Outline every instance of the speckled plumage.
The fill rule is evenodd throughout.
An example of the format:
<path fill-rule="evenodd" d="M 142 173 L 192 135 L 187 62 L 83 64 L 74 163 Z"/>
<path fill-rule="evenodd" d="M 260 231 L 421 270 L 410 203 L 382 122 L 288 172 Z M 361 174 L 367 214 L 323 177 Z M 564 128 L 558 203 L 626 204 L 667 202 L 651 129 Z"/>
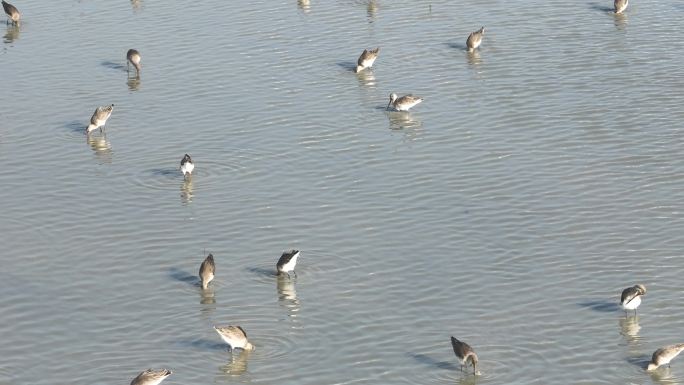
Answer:
<path fill-rule="evenodd" d="M 452 336 L 451 341 L 452 347 L 455 354 L 459 359 L 463 368 L 464 364 L 467 368 L 469 361 L 473 368 L 473 374 L 477 374 L 476 366 L 478 362 L 478 358 L 471 346 L 464 342 L 459 340 Z"/>
<path fill-rule="evenodd" d="M 628 5 L 628 0 L 614 0 L 614 12 L 617 14 L 624 12 Z"/>
<path fill-rule="evenodd" d="M 136 70 L 136 74 L 139 75 L 141 68 L 141 56 L 139 52 L 135 49 L 129 49 L 127 53 L 127 65 L 132 64 Z"/>
<path fill-rule="evenodd" d="M 90 119 L 90 123 L 86 130 L 87 134 L 88 133 L 98 128 L 103 129 L 101 128 L 105 126 L 106 122 L 111 115 L 113 110 L 114 104 L 107 106 L 101 106 L 97 108 Z"/>
<path fill-rule="evenodd" d="M 215 265 L 213 255 L 209 254 L 201 264 L 199 271 L 199 274 L 201 281 L 202 288 L 206 290 L 210 282 L 214 279 L 215 271 Z"/>
<path fill-rule="evenodd" d="M 360 56 L 357 61 L 357 65 L 356 70 L 357 73 L 367 68 L 371 68 L 378 56 L 379 50 L 379 47 L 373 50 L 369 50 L 365 49 Z"/>
<path fill-rule="evenodd" d="M 422 102 L 423 98 L 409 94 L 401 97 L 398 97 L 396 93 L 390 93 L 390 100 L 387 106 L 387 110 L 391 106 L 397 111 L 407 111 L 414 106 Z"/>
<path fill-rule="evenodd" d="M 159 384 L 170 375 L 172 374 L 172 371 L 165 369 L 155 370 L 151 369 L 147 369 L 141 373 L 132 380 L 131 385 L 157 385 Z"/>
<path fill-rule="evenodd" d="M 477 48 L 481 45 L 485 29 L 486 28 L 482 27 L 477 31 L 475 31 L 470 34 L 467 39 L 466 44 L 469 52 L 470 50 L 471 52 Z"/>
<path fill-rule="evenodd" d="M 668 364 L 684 350 L 684 344 L 675 344 L 673 345 L 669 345 L 658 349 L 653 353 L 651 361 L 648 365 L 647 370 L 650 371 L 657 369 L 660 366 Z"/>
<path fill-rule="evenodd" d="M 253 350 L 254 346 L 248 341 L 246 333 L 240 326 L 236 326 L 218 327 L 215 326 L 214 328 L 219 335 L 233 350 L 238 348 L 246 350 Z"/>
<path fill-rule="evenodd" d="M 2 3 L 3 8 L 8 17 L 12 22 L 12 24 L 19 24 L 21 17 L 21 15 L 17 8 L 13 5 L 3 0 Z"/>

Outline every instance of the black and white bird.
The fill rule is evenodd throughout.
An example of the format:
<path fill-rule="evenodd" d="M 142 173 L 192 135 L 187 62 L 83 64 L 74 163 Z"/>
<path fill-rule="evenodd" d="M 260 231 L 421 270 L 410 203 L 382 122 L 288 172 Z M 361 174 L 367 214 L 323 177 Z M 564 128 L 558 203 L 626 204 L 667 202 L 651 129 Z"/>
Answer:
<path fill-rule="evenodd" d="M 246 333 L 242 327 L 238 326 L 217 327 L 215 326 L 214 328 L 221 338 L 230 346 L 231 350 L 239 349 L 248 350 L 253 350 L 254 346 L 248 341 Z"/>
<path fill-rule="evenodd" d="M 652 358 L 648 365 L 647 370 L 652 371 L 663 365 L 669 365 L 670 361 L 679 355 L 684 349 L 684 344 L 676 344 L 672 345 L 669 345 L 658 349 L 653 353 Z"/>
<path fill-rule="evenodd" d="M 192 172 L 194 169 L 194 164 L 191 158 L 188 154 L 185 154 L 180 163 L 180 169 L 184 176 L 184 177 L 191 176 Z"/>
<path fill-rule="evenodd" d="M 475 31 L 470 34 L 467 39 L 466 43 L 468 51 L 471 52 L 478 48 L 481 44 L 482 42 L 485 29 L 486 28 L 482 27 L 477 31 Z"/>
<path fill-rule="evenodd" d="M 628 5 L 628 0 L 614 0 L 614 10 L 615 14 L 619 14 L 623 12 L 627 7 Z"/>
<path fill-rule="evenodd" d="M 455 354 L 459 359 L 461 363 L 461 371 L 465 365 L 466 369 L 469 363 L 473 366 L 473 374 L 478 375 L 479 373 L 476 368 L 478 361 L 477 355 L 471 347 L 471 346 L 464 342 L 459 340 L 452 336 L 451 339 L 451 343 Z"/>
<path fill-rule="evenodd" d="M 8 23 L 11 19 L 11 23 L 14 25 L 18 25 L 20 21 L 21 17 L 21 15 L 17 8 L 13 5 L 3 0 L 2 0 L 2 4 L 3 8 L 9 19 L 7 21 Z"/>
<path fill-rule="evenodd" d="M 355 72 L 357 73 L 367 68 L 371 68 L 378 56 L 379 50 L 379 46 L 378 48 L 369 50 L 365 49 L 364 50 L 358 59 L 356 68 Z"/>
<path fill-rule="evenodd" d="M 278 273 L 285 273 L 289 275 L 289 272 L 293 272 L 297 263 L 297 260 L 300 254 L 300 250 L 293 250 L 295 249 L 283 252 L 276 265 Z"/>
<path fill-rule="evenodd" d="M 637 309 L 641 303 L 641 296 L 645 295 L 646 289 L 644 285 L 638 284 L 631 287 L 627 288 L 622 291 L 620 304 L 624 311 L 630 310 L 634 310 L 635 314 Z"/>
<path fill-rule="evenodd" d="M 172 374 L 172 371 L 165 369 L 155 370 L 151 369 L 147 369 L 139 374 L 139 375 L 132 380 L 131 385 L 157 385 L 159 384 L 170 375 Z"/>
<path fill-rule="evenodd" d="M 111 115 L 113 110 L 114 104 L 112 104 L 108 106 L 103 106 L 97 107 L 90 120 L 90 123 L 86 130 L 86 133 L 89 133 L 94 130 L 99 128 L 101 133 L 108 119 Z"/>
<path fill-rule="evenodd" d="M 141 57 L 140 52 L 135 49 L 129 49 L 127 52 L 127 68 L 129 69 L 131 64 L 133 65 L 136 70 L 136 75 L 139 76 L 141 68 L 141 63 L 140 65 Z"/>
<path fill-rule="evenodd" d="M 209 254 L 201 264 L 199 271 L 199 276 L 201 280 L 202 289 L 206 290 L 210 282 L 214 279 L 215 273 L 215 264 L 214 259 L 212 254 Z"/>

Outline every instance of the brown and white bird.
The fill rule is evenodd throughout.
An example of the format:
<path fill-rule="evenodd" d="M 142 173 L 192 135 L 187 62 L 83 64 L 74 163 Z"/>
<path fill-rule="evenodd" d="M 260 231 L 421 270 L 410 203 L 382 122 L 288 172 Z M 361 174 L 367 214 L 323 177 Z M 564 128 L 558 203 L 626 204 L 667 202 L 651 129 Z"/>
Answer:
<path fill-rule="evenodd" d="M 628 0 L 614 0 L 614 10 L 615 14 L 619 14 L 623 12 L 627 7 L 628 5 Z"/>
<path fill-rule="evenodd" d="M 473 51 L 480 46 L 482 42 L 485 29 L 486 28 L 482 27 L 477 31 L 473 32 L 468 36 L 466 43 L 469 52 Z"/>
<path fill-rule="evenodd" d="M 151 369 L 147 369 L 139 374 L 139 375 L 132 380 L 131 385 L 157 385 L 159 384 L 170 375 L 172 374 L 172 371 L 165 369 L 155 370 Z"/>
<path fill-rule="evenodd" d="M 294 271 L 300 252 L 299 250 L 293 250 L 295 249 L 283 252 L 276 265 L 278 273 L 285 273 L 289 274 L 289 272 Z"/>
<path fill-rule="evenodd" d="M 669 345 L 658 349 L 653 353 L 651 361 L 648 365 L 647 370 L 652 371 L 663 365 L 668 365 L 676 357 L 684 350 L 684 344 L 675 344 L 673 345 Z"/>
<path fill-rule="evenodd" d="M 414 106 L 422 102 L 423 98 L 409 94 L 401 97 L 398 97 L 396 93 L 390 93 L 390 100 L 388 104 L 386 109 L 389 110 L 390 105 L 397 111 L 407 111 Z"/>
<path fill-rule="evenodd" d="M 136 75 L 139 76 L 141 68 L 140 60 L 141 62 L 141 56 L 139 52 L 135 49 L 129 49 L 127 53 L 127 69 L 131 70 L 130 69 L 130 65 L 132 64 L 136 70 Z"/>
<path fill-rule="evenodd" d="M 210 282 L 214 279 L 215 273 L 215 265 L 213 255 L 209 254 L 201 264 L 199 271 L 199 276 L 201 280 L 202 289 L 206 290 Z"/>
<path fill-rule="evenodd" d="M 100 128 L 101 133 L 104 126 L 106 122 L 111 115 L 113 110 L 114 104 L 112 104 L 108 106 L 101 106 L 97 108 L 90 119 L 90 123 L 86 130 L 86 133 L 89 133 L 94 130 Z"/>
<path fill-rule="evenodd" d="M 459 340 L 452 336 L 451 339 L 451 343 L 455 354 L 459 359 L 461 363 L 461 371 L 464 365 L 467 368 L 469 362 L 473 367 L 473 374 L 477 375 L 479 373 L 476 368 L 478 362 L 478 358 L 471 346 L 464 342 Z"/>
<path fill-rule="evenodd" d="M 644 285 L 638 284 L 631 287 L 627 288 L 622 291 L 620 304 L 624 311 L 630 310 L 634 310 L 636 315 L 636 310 L 639 306 L 641 302 L 641 296 L 645 295 L 646 289 Z"/>
<path fill-rule="evenodd" d="M 3 0 L 2 1 L 2 5 L 5 12 L 8 16 L 8 18 L 7 22 L 11 21 L 13 25 L 18 25 L 20 21 L 21 17 L 21 15 L 17 8 L 13 5 Z"/>
<path fill-rule="evenodd" d="M 364 50 L 358 59 L 356 68 L 355 72 L 357 73 L 367 68 L 371 68 L 378 56 L 379 50 L 379 47 L 373 50 L 369 50 L 365 49 Z"/>
<path fill-rule="evenodd" d="M 246 333 L 243 328 L 239 326 L 215 327 L 214 328 L 221 338 L 230 346 L 231 350 L 239 349 L 248 350 L 253 350 L 254 346 L 248 341 Z"/>

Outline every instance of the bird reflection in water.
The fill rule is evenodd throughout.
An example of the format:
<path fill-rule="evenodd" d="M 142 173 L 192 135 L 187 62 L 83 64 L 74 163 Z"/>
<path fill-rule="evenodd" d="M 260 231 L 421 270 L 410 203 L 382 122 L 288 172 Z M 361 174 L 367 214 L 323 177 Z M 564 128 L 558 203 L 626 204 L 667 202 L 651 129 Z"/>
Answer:
<path fill-rule="evenodd" d="M 7 27 L 6 33 L 3 38 L 5 43 L 10 44 L 19 39 L 20 33 L 20 29 L 19 25 L 13 24 L 8 24 Z"/>
<path fill-rule="evenodd" d="M 478 383 L 479 376 L 465 376 L 461 375 L 457 381 L 457 384 L 462 385 L 474 385 Z"/>
<path fill-rule="evenodd" d="M 180 193 L 181 201 L 183 204 L 187 204 L 191 203 L 194 195 L 193 192 L 193 183 L 192 178 L 184 178 L 180 188 Z"/>
<path fill-rule="evenodd" d="M 229 362 L 219 367 L 219 370 L 224 373 L 231 375 L 240 375 L 247 371 L 248 365 L 248 361 L 251 351 L 249 350 L 240 350 L 231 352 Z"/>
<path fill-rule="evenodd" d="M 614 20 L 614 24 L 617 29 L 621 31 L 626 29 L 627 23 L 628 22 L 627 15 L 623 13 L 618 13 L 620 14 L 613 14 Z"/>
<path fill-rule="evenodd" d="M 375 19 L 378 8 L 377 2 L 374 0 L 369 0 L 367 6 L 367 14 L 369 23 L 371 23 L 376 20 Z"/>
<path fill-rule="evenodd" d="M 654 371 L 649 371 L 647 372 L 650 376 L 653 382 L 658 384 L 667 385 L 678 385 L 682 384 L 682 383 L 678 376 L 673 375 L 671 367 L 667 366 Z"/>
<path fill-rule="evenodd" d="M 388 112 L 389 126 L 390 130 L 401 130 L 406 129 L 419 130 L 422 126 L 422 121 L 419 120 L 412 117 L 412 115 L 406 112 Z"/>
<path fill-rule="evenodd" d="M 142 5 L 142 1 L 140 0 L 131 0 L 131 4 L 134 11 L 138 11 L 141 9 Z"/>
<path fill-rule="evenodd" d="M 138 91 L 141 83 L 139 75 L 134 76 L 136 77 L 129 77 L 127 80 L 127 84 L 130 91 Z"/>
<path fill-rule="evenodd" d="M 277 290 L 279 303 L 287 309 L 291 317 L 295 317 L 297 312 L 299 311 L 300 303 L 298 299 L 295 286 L 296 278 L 292 278 L 285 274 L 278 274 L 277 279 Z"/>
<path fill-rule="evenodd" d="M 302 12 L 306 13 L 310 12 L 311 9 L 310 4 L 310 0 L 298 0 L 297 3 L 298 7 Z"/>
<path fill-rule="evenodd" d="M 376 86 L 376 79 L 372 70 L 365 70 L 363 71 L 357 72 L 356 75 L 360 85 L 366 87 L 375 88 Z"/>
<path fill-rule="evenodd" d="M 113 153 L 111 147 L 111 143 L 106 139 L 106 135 L 86 135 L 87 143 L 94 153 L 96 158 L 101 163 L 105 163 L 109 164 L 112 163 L 112 157 Z"/>
<path fill-rule="evenodd" d="M 638 334 L 641 328 L 638 321 L 638 316 L 633 315 L 630 315 L 620 318 L 619 323 L 621 330 L 620 334 L 626 338 L 627 342 L 636 342 L 640 338 Z"/>
<path fill-rule="evenodd" d="M 480 54 L 481 53 L 478 50 L 472 51 L 467 52 L 467 59 L 469 66 L 477 70 L 482 63 L 482 60 Z"/>

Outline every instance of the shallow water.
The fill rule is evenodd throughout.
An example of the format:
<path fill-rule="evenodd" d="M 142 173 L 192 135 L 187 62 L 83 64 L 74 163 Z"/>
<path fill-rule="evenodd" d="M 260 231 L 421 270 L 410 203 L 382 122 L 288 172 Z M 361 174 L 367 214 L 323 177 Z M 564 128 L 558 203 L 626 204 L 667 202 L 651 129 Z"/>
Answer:
<path fill-rule="evenodd" d="M 657 347 L 680 341 L 684 312 L 681 306 L 684 184 L 681 135 L 684 37 L 684 8 L 677 1 L 632 2 L 624 16 L 610 14 L 611 2 L 466 1 L 304 1 L 193 4 L 136 0 L 118 3 L 14 1 L 25 19 L 20 28 L 5 26 L 0 61 L 0 163 L 0 243 L 0 337 L 0 384 L 126 383 L 146 367 L 168 367 L 175 372 L 165 383 L 428 384 L 684 384 L 684 359 L 651 375 L 641 369 Z M 257 349 L 250 354 L 230 354 L 211 325 L 242 324 Z M 481 377 L 461 374 L 448 341 L 451 334 L 470 343 L 479 354 Z M 637 317 L 627 317 L 617 306 L 620 290 L 639 282 L 649 289 Z M 116 104 L 104 134 L 87 137 L 82 132 L 96 105 Z M 272 274 L 281 251 L 291 248 L 302 249 L 296 276 L 289 280 Z M 389 92 L 420 94 L 426 100 L 408 113 L 385 112 Z M 216 257 L 216 278 L 205 293 L 197 285 L 198 266 L 209 251 Z M 373 70 L 356 75 L 351 69 L 363 48 L 382 47 Z M 127 77 L 125 55 L 130 47 L 141 51 L 143 68 L 140 79 Z M 480 51 L 464 52 L 466 36 L 484 24 L 487 33 Z M 194 178 L 185 182 L 177 169 L 184 152 L 196 162 Z"/>

